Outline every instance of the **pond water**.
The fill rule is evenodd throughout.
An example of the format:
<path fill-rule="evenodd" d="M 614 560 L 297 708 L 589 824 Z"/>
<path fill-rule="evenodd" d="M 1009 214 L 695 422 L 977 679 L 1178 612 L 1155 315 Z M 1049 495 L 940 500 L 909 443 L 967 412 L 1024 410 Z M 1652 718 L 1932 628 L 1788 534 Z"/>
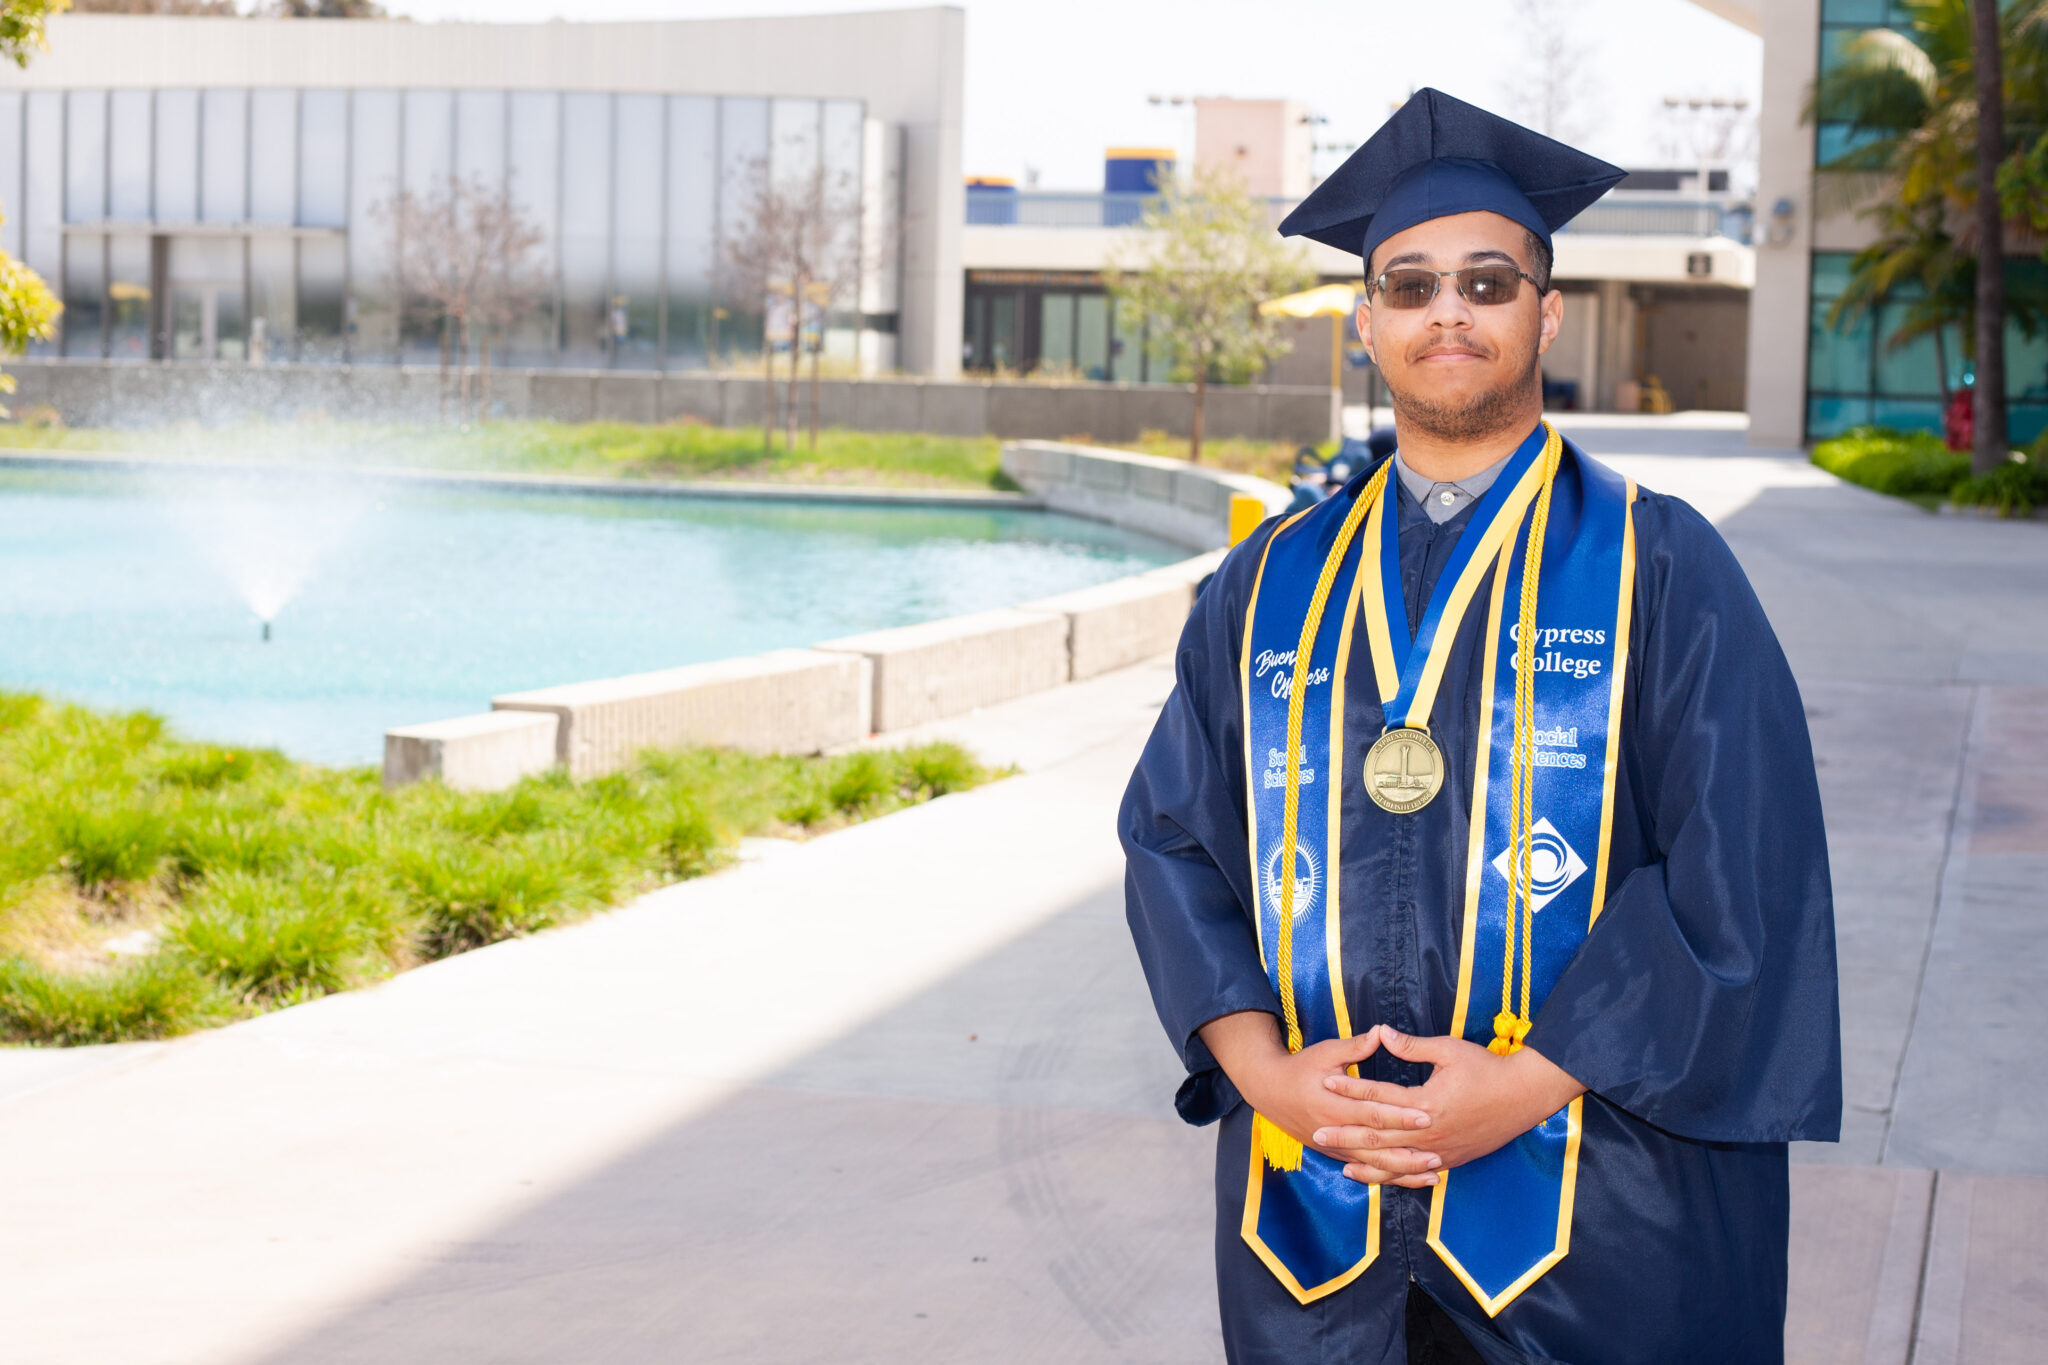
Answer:
<path fill-rule="evenodd" d="M 483 711 L 494 694 L 752 653 L 1017 603 L 1171 563 L 1188 552 L 1150 538 L 1074 518 L 1006 508 L 902 508 L 433 488 L 285 474 L 251 477 L 0 468 L 0 689 L 35 690 L 101 707 L 156 710 L 186 737 L 278 747 L 299 758 L 338 763 L 380 762 L 385 728 Z"/>

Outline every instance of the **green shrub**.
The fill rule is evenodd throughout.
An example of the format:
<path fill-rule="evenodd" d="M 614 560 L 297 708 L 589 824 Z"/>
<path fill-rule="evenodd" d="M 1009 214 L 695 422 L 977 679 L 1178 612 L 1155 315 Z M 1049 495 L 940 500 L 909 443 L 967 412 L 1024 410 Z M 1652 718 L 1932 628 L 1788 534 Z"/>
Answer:
<path fill-rule="evenodd" d="M 344 988 L 377 973 L 393 943 L 402 916 L 396 897 L 375 879 L 358 875 L 284 877 L 229 873 L 207 881 L 171 929 L 170 938 L 200 970 L 240 997 L 257 1001 L 302 1000 Z"/>
<path fill-rule="evenodd" d="M 143 881 L 154 875 L 168 850 L 167 825 L 161 814 L 150 807 L 111 795 L 102 795 L 76 804 L 55 806 L 45 814 L 60 868 L 83 890 L 94 893 L 113 884 Z"/>
<path fill-rule="evenodd" d="M 174 822 L 167 849 L 183 875 L 195 877 L 227 873 L 260 873 L 280 871 L 304 857 L 307 832 L 282 815 L 267 808 L 222 808 L 200 807 Z"/>
<path fill-rule="evenodd" d="M 2048 466 L 2031 457 L 2019 457 L 1989 474 L 1966 478 L 1950 490 L 1950 500 L 1958 505 L 1989 507 L 2008 517 L 2028 517 L 2039 507 L 2048 506 Z"/>
<path fill-rule="evenodd" d="M 161 921 L 158 948 L 139 963 L 75 967 L 31 934 L 12 958 L 0 948 L 0 1038 L 52 1044 L 161 1036 L 357 985 L 407 965 L 562 924 L 655 885 L 712 871 L 741 834 L 824 830 L 986 779 L 985 770 L 953 745 L 808 759 L 705 749 L 643 753 L 628 770 L 580 783 L 557 771 L 493 794 L 463 793 L 429 782 L 386 793 L 375 769 L 331 769 L 293 762 L 271 751 L 177 742 L 154 716 L 106 715 L 21 694 L 0 694 L 0 928 L 15 905 L 74 916 L 68 952 L 134 929 L 136 912 Z M 150 895 L 125 904 L 115 925 L 102 892 L 155 878 Z"/>
<path fill-rule="evenodd" d="M 247 781 L 256 773 L 259 763 L 266 759 L 276 760 L 276 755 L 246 748 L 234 749 L 204 744 L 193 744 L 180 747 L 166 754 L 157 766 L 156 773 L 160 781 L 173 786 L 212 790 L 227 784 Z"/>
<path fill-rule="evenodd" d="M 897 775 L 882 754 L 872 750 L 862 750 L 833 760 L 826 793 L 832 809 L 845 815 L 858 815 L 874 810 L 897 793 L 898 783 Z"/>
<path fill-rule="evenodd" d="M 0 1035 L 11 1041 L 59 1045 L 78 1045 L 170 1036 L 223 1020 L 231 1013 L 226 1003 L 189 964 L 169 956 L 157 956 L 121 970 L 102 973 L 54 973 L 17 958 L 0 960 Z"/>
<path fill-rule="evenodd" d="M 576 846 L 557 837 L 490 846 L 454 840 L 423 841 L 400 853 L 397 875 L 420 925 L 420 946 L 427 957 L 442 957 L 542 930 L 594 905 L 595 898 L 586 882 Z"/>
<path fill-rule="evenodd" d="M 936 797 L 972 788 L 988 779 L 988 771 L 965 750 L 954 744 L 936 743 L 900 752 L 900 759 L 907 771 L 908 784 L 914 792 L 926 797 Z"/>
<path fill-rule="evenodd" d="M 1813 463 L 1845 480 L 1892 496 L 1942 498 L 1969 473 L 1969 455 L 1948 450 L 1940 437 L 1927 433 L 1865 426 L 1815 445 L 1811 457 Z"/>

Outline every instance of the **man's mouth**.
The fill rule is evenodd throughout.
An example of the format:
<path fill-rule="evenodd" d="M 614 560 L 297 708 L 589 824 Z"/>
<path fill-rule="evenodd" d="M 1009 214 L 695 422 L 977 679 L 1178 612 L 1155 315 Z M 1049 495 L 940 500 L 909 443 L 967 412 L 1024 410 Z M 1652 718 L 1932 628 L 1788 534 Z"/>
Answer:
<path fill-rule="evenodd" d="M 1426 351 L 1417 358 L 1418 362 L 1437 361 L 1453 362 L 1458 361 L 1478 361 L 1486 358 L 1483 354 L 1473 349 L 1458 347 L 1442 347 Z"/>

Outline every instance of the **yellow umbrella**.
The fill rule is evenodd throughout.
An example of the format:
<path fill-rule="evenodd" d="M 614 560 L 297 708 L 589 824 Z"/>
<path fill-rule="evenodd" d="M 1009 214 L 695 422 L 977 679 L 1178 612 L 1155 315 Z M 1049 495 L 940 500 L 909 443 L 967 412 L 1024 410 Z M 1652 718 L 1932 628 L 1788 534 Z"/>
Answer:
<path fill-rule="evenodd" d="M 1262 315 L 1307 318 L 1326 315 L 1332 318 L 1332 389 L 1341 389 L 1341 366 L 1344 319 L 1354 315 L 1359 289 L 1353 285 L 1339 283 L 1320 287 L 1270 300 L 1258 305 Z"/>

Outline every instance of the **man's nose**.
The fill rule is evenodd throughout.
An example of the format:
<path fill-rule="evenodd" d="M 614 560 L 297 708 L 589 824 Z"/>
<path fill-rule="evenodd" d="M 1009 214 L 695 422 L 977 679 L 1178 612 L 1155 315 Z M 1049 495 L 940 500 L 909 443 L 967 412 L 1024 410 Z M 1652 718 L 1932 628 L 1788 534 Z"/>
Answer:
<path fill-rule="evenodd" d="M 1438 291 L 1429 306 L 1428 321 L 1432 328 L 1469 328 L 1473 321 L 1471 307 L 1458 290 L 1455 277 L 1448 276 L 1440 279 Z"/>

